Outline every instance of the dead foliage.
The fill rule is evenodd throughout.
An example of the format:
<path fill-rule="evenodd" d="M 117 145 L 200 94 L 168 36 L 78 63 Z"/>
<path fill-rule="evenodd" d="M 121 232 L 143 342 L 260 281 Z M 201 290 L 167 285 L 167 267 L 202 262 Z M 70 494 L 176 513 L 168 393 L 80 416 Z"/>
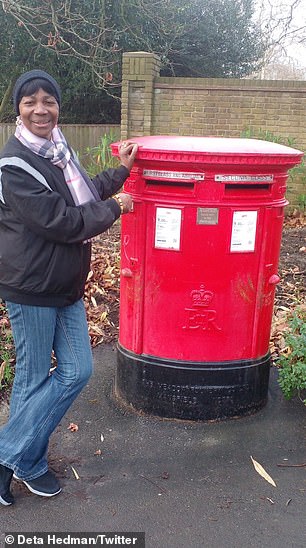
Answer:
<path fill-rule="evenodd" d="M 285 219 L 280 258 L 279 273 L 281 280 L 276 290 L 274 310 L 271 332 L 271 340 L 270 349 L 274 359 L 278 357 L 280 353 L 285 351 L 286 344 L 284 336 L 288 328 L 288 320 L 292 314 L 296 307 L 306 307 L 305 293 L 306 269 L 306 216 L 297 212 Z"/>
<path fill-rule="evenodd" d="M 99 344 L 110 342 L 117 338 L 118 334 L 119 300 L 120 253 L 120 224 L 116 223 L 105 233 L 95 238 L 92 245 L 92 255 L 91 270 L 88 276 L 85 292 L 84 302 L 87 314 L 89 329 L 89 333 L 93 347 Z"/>

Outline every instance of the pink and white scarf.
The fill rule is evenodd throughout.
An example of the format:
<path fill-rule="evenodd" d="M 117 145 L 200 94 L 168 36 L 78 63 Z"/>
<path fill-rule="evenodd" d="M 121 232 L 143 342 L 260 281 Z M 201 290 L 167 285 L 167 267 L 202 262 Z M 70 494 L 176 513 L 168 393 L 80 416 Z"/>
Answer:
<path fill-rule="evenodd" d="M 48 159 L 56 166 L 63 170 L 64 177 L 76 205 L 81 205 L 88 202 L 100 200 L 98 193 L 90 179 L 72 155 L 69 149 L 65 138 L 60 129 L 56 126 L 52 131 L 51 140 L 48 140 L 35 135 L 26 128 L 18 116 L 15 136 L 19 141 L 33 152 L 38 155 Z"/>

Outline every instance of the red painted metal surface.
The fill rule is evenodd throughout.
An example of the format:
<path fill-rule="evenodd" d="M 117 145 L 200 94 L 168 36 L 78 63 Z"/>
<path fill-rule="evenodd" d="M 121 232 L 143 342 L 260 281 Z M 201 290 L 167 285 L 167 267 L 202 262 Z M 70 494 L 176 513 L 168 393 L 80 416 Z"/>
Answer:
<path fill-rule="evenodd" d="M 137 355 L 196 362 L 218 362 L 260 358 L 266 355 L 268 351 L 275 287 L 279 280 L 278 266 L 288 170 L 301 161 L 302 152 L 278 144 L 249 139 L 155 136 L 131 139 L 140 145 L 134 167 L 124 189 L 133 196 L 134 206 L 133 212 L 122 217 L 120 316 L 119 344 Z M 118 143 L 113 145 L 113 154 L 118 155 Z"/>

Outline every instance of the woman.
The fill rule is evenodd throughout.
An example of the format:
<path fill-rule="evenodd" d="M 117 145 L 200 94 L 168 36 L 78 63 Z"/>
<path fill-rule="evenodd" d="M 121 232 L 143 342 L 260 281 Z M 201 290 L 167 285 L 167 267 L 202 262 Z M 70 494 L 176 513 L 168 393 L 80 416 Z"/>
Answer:
<path fill-rule="evenodd" d="M 90 262 L 90 239 L 106 230 L 124 213 L 128 213 L 132 206 L 131 196 L 123 193 L 116 194 L 128 176 L 137 151 L 137 146 L 130 143 L 123 143 L 120 148 L 121 167 L 100 173 L 91 181 L 84 172 L 57 125 L 61 99 L 60 89 L 56 81 L 45 71 L 33 70 L 20 76 L 13 91 L 14 104 L 18 117 L 15 135 L 10 138 L 0 155 L 0 296 L 6 303 L 16 347 L 16 369 L 11 398 L 9 420 L 0 432 L 0 503 L 11 506 L 14 500 L 9 488 L 13 474 L 27 486 L 30 491 L 38 495 L 48 497 L 58 494 L 62 490 L 55 476 L 48 470 L 47 455 L 49 437 L 90 377 L 92 369 L 92 357 L 82 296 Z M 53 350 L 57 359 L 57 368 L 50 375 L 50 358 Z"/>

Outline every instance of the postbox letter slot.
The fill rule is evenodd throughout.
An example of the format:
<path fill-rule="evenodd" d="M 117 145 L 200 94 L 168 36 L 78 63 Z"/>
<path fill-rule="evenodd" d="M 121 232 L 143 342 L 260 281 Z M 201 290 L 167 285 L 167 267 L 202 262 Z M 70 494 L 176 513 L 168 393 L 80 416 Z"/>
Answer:
<path fill-rule="evenodd" d="M 240 184 L 228 183 L 230 184 L 225 184 L 225 189 L 226 191 L 235 190 L 235 191 L 240 190 L 270 190 L 271 186 L 272 185 L 266 184 Z"/>
<path fill-rule="evenodd" d="M 146 180 L 146 184 L 150 186 L 161 186 L 187 188 L 194 188 L 194 182 L 188 181 L 180 182 L 182 181 L 158 180 Z"/>

